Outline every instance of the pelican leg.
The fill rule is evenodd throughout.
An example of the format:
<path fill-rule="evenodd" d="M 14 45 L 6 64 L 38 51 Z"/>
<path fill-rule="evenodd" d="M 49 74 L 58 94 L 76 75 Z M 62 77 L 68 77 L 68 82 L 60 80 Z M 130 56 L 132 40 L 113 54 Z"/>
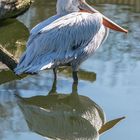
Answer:
<path fill-rule="evenodd" d="M 77 75 L 78 71 L 73 71 L 72 75 L 73 77 L 74 83 L 77 84 L 78 82 L 78 76 Z"/>
<path fill-rule="evenodd" d="M 57 68 L 55 68 L 53 69 L 54 77 L 54 81 L 58 80 L 57 79 Z"/>
<path fill-rule="evenodd" d="M 56 84 L 57 86 L 57 81 L 56 76 L 55 76 L 52 86 L 51 90 L 49 91 L 48 95 L 52 95 L 57 93 L 56 90 L 57 88 Z"/>
<path fill-rule="evenodd" d="M 51 90 L 49 91 L 48 95 L 51 95 L 56 94 L 56 90 L 57 86 L 56 87 L 57 83 L 57 68 L 54 68 L 53 71 L 54 75 L 54 79 Z"/>

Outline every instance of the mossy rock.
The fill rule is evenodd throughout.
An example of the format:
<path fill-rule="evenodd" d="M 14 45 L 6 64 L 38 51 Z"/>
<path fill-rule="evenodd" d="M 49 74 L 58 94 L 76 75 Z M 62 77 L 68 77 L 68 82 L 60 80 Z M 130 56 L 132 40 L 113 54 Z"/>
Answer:
<path fill-rule="evenodd" d="M 15 19 L 7 19 L 9 20 L 5 20 L 1 22 L 0 23 L 0 46 L 1 46 L 11 53 L 15 58 L 19 58 L 24 50 L 25 48 L 27 39 L 29 35 L 29 32 L 26 26 L 22 23 Z"/>
<path fill-rule="evenodd" d="M 0 20 L 2 20 L 8 18 L 15 17 L 25 12 L 29 8 L 31 4 L 31 0 L 1 0 L 0 3 Z"/>

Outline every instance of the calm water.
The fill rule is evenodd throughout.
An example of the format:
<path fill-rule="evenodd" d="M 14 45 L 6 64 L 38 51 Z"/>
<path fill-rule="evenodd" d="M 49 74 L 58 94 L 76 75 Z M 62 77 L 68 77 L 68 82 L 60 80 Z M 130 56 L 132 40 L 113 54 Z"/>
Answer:
<path fill-rule="evenodd" d="M 121 25 L 129 30 L 128 35 L 111 31 L 107 41 L 93 56 L 81 65 L 80 75 L 80 79 L 78 87 L 78 95 L 75 89 L 72 93 L 72 79 L 69 70 L 64 70 L 59 74 L 56 89 L 53 86 L 53 91 L 50 91 L 53 83 L 53 75 L 51 71 L 47 72 L 42 72 L 38 75 L 27 77 L 23 79 L 0 85 L 0 140 L 15 140 L 13 139 L 21 140 L 27 139 L 34 140 L 45 140 L 43 136 L 57 138 L 59 137 L 65 139 L 72 136 L 68 135 L 73 134 L 80 138 L 89 139 L 93 139 L 96 134 L 94 128 L 87 124 L 90 123 L 82 120 L 82 118 L 74 116 L 75 108 L 78 112 L 78 113 L 90 111 L 84 117 L 91 121 L 94 120 L 94 113 L 96 114 L 98 119 L 97 124 L 104 122 L 103 111 L 105 112 L 107 120 L 111 120 L 119 117 L 126 116 L 126 119 L 105 134 L 101 135 L 100 139 L 105 140 L 109 139 L 116 140 L 140 140 L 140 110 L 139 106 L 140 100 L 140 41 L 140 13 L 134 13 L 130 6 L 116 5 L 100 5 L 96 7 L 106 15 Z M 55 13 L 55 2 L 52 0 L 44 0 L 40 1 L 34 3 L 28 12 L 18 18 L 19 21 L 15 20 L 6 21 L 0 25 L 0 43 L 18 58 L 24 49 L 25 44 L 28 37 L 28 29 L 30 30 L 34 25 L 47 18 Z M 1 71 L 0 76 L 0 83 L 11 80 L 16 78 L 8 72 Z M 46 95 L 50 94 L 54 94 L 53 99 Z M 77 133 L 72 132 L 72 129 L 76 129 Z M 76 125 L 70 125 L 74 121 Z M 14 94 L 22 96 L 20 97 L 14 95 Z M 97 111 L 101 112 L 97 115 Z M 64 124 L 62 129 L 60 126 Z M 66 131 L 64 135 L 64 130 Z"/>

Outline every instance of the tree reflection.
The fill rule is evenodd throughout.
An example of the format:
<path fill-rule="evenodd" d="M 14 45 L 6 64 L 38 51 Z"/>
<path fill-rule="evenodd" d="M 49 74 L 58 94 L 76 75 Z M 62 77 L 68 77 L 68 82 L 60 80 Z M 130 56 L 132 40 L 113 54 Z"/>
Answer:
<path fill-rule="evenodd" d="M 94 2 L 96 4 L 112 4 L 125 5 L 130 5 L 132 10 L 136 12 L 140 12 L 140 1 L 138 0 L 87 0 L 92 3 Z"/>

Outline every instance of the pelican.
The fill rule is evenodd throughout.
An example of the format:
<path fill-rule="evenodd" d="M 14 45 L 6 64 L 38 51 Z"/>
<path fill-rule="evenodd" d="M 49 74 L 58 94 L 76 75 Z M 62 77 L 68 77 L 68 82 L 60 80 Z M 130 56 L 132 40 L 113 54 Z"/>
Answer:
<path fill-rule="evenodd" d="M 94 53 L 96 49 L 100 47 L 106 39 L 110 28 L 110 29 L 126 33 L 129 31 L 121 27 L 99 12 L 89 5 L 87 4 L 85 0 L 57 0 L 57 4 L 56 6 L 57 10 L 57 14 L 42 22 L 37 25 L 31 30 L 29 39 L 27 43 L 27 47 L 20 60 L 14 72 L 18 75 L 25 73 L 33 74 L 46 69 L 53 69 L 54 73 L 54 77 L 56 80 L 57 75 L 56 71 L 59 66 L 71 66 L 72 70 L 73 79 L 75 83 L 78 83 L 78 78 L 77 74 L 80 64 L 88 58 Z"/>

